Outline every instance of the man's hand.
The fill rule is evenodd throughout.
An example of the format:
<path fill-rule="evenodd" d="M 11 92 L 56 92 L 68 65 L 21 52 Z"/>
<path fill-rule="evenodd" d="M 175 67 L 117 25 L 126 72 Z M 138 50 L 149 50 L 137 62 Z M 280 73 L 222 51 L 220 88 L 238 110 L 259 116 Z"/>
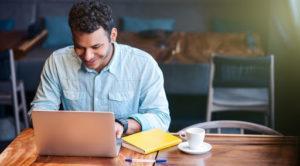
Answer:
<path fill-rule="evenodd" d="M 128 128 L 126 134 L 129 134 L 127 135 L 132 134 L 138 132 L 140 132 L 142 128 L 141 126 L 136 120 L 132 119 L 128 119 Z"/>
<path fill-rule="evenodd" d="M 123 133 L 127 135 L 131 134 L 141 131 L 141 126 L 136 120 L 132 119 L 128 119 L 128 129 L 126 133 Z M 117 138 L 121 138 L 122 135 L 124 130 L 123 126 L 117 122 L 115 122 L 115 130 L 116 136 Z"/>
<path fill-rule="evenodd" d="M 122 135 L 124 130 L 123 126 L 117 122 L 115 122 L 115 130 L 116 136 L 117 138 L 121 138 Z"/>

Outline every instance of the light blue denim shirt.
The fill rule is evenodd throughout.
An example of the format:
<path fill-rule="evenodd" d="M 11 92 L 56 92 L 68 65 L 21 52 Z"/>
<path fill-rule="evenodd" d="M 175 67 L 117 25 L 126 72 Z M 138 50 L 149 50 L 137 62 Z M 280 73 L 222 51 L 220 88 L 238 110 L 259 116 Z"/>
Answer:
<path fill-rule="evenodd" d="M 164 88 L 164 84 L 163 75 L 155 60 L 148 54 L 141 50 L 125 45 L 114 43 L 114 53 L 111 61 L 106 67 L 99 72 L 85 67 L 80 59 L 75 53 L 73 46 L 60 49 L 54 52 L 46 61 L 41 75 L 41 80 L 35 97 L 33 101 L 31 110 L 58 110 L 61 103 L 62 103 L 64 110 L 93 111 L 106 111 L 113 112 L 116 118 L 133 118 L 141 124 L 143 130 L 147 130 L 153 128 L 160 128 L 168 131 L 170 119 L 168 104 Z"/>

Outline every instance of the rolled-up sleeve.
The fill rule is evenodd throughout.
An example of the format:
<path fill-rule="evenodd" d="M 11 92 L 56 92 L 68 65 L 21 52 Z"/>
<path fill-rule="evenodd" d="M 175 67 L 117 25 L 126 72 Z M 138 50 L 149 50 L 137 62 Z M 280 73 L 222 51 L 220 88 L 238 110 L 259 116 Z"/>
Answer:
<path fill-rule="evenodd" d="M 131 115 L 130 117 L 138 121 L 141 125 L 143 131 L 153 128 L 160 128 L 164 130 L 168 130 L 171 121 L 168 104 L 164 88 L 164 82 L 163 75 L 161 70 L 155 61 L 151 59 L 146 65 L 144 69 L 144 72 L 141 78 L 141 93 L 139 103 L 139 113 Z"/>

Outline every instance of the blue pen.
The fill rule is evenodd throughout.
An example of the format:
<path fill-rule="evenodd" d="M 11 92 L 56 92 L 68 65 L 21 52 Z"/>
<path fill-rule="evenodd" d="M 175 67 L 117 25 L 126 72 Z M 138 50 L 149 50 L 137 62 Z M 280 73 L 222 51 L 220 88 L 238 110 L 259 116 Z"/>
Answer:
<path fill-rule="evenodd" d="M 125 161 L 128 162 L 141 162 L 154 163 L 152 162 L 159 163 L 164 163 L 168 161 L 165 159 L 155 159 L 157 160 L 151 159 L 140 159 L 126 158 Z"/>

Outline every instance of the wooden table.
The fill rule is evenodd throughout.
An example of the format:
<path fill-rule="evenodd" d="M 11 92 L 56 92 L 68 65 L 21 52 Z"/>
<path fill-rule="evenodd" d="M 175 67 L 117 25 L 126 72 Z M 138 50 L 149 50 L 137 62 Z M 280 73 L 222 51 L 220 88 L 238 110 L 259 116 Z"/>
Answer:
<path fill-rule="evenodd" d="M 0 165 L 79 165 L 130 165 L 130 163 L 125 162 L 124 158 L 128 156 L 135 158 L 143 158 L 148 159 L 163 158 L 168 160 L 167 164 L 160 164 L 163 165 L 256 165 L 297 165 L 298 145 L 298 141 L 296 137 L 270 136 L 252 135 L 254 136 L 240 135 L 225 135 L 207 134 L 205 141 L 212 144 L 212 150 L 206 154 L 200 155 L 192 155 L 186 154 L 178 150 L 176 146 L 146 155 L 139 154 L 124 148 L 121 149 L 119 157 L 113 158 L 87 157 L 69 157 L 47 156 L 37 156 L 36 149 L 34 142 L 33 129 L 27 129 L 20 134 L 0 155 Z M 153 165 L 152 163 L 148 164 L 144 164 L 138 163 L 138 165 Z"/>
<path fill-rule="evenodd" d="M 110 166 L 129 165 L 129 163 L 125 162 L 125 158 L 129 156 L 133 158 L 155 159 L 157 153 L 155 152 L 147 155 L 143 155 L 124 148 L 122 148 L 120 152 L 118 157 L 114 158 L 89 157 L 71 157 L 49 156 L 38 156 L 35 144 L 34 143 L 34 138 L 33 129 L 26 129 L 1 153 L 0 158 L 0 166 L 5 165 L 11 165 L 15 166 L 20 165 L 24 166 L 29 165 L 81 165 L 108 165 Z M 149 165 L 149 166 L 154 164 L 144 164 L 145 166 Z"/>
<path fill-rule="evenodd" d="M 12 31 L 10 32 L 0 32 L 0 51 L 2 51 L 12 48 L 14 48 L 21 43 L 24 39 L 26 35 L 26 32 L 24 31 Z"/>
<path fill-rule="evenodd" d="M 26 53 L 32 49 L 35 46 L 41 43 L 46 37 L 48 33 L 48 31 L 46 30 L 44 30 L 37 34 L 33 37 L 29 39 L 27 38 L 26 37 L 27 32 L 25 31 L 16 31 L 4 32 L 0 32 L 0 51 L 3 51 L 9 49 L 13 49 L 15 55 L 15 59 L 19 59 L 24 57 Z"/>
<path fill-rule="evenodd" d="M 277 136 L 249 135 L 243 135 L 207 134 L 204 140 L 212 145 L 212 150 L 206 154 L 200 155 L 192 155 L 186 154 L 178 150 L 177 147 L 168 148 L 159 152 L 157 158 L 166 158 L 169 165 L 197 165 L 201 166 L 208 165 L 220 165 L 224 166 L 241 165 L 253 165 L 255 166 L 270 165 L 274 166 L 275 165 L 281 166 L 286 165 L 297 165 L 298 153 L 298 141 L 296 137 Z"/>

